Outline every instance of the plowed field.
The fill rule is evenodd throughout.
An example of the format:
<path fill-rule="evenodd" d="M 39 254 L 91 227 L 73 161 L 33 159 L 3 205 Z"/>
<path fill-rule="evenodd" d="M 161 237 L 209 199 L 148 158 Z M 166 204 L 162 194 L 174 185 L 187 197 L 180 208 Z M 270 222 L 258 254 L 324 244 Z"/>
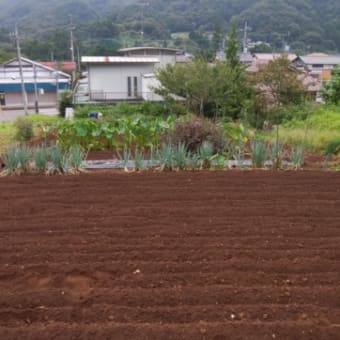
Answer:
<path fill-rule="evenodd" d="M 7 177 L 0 180 L 0 339 L 49 339 L 133 339 L 256 340 L 272 339 L 321 340 L 340 339 L 340 173 L 320 172 L 230 172 L 188 173 L 94 174 L 69 177 Z"/>

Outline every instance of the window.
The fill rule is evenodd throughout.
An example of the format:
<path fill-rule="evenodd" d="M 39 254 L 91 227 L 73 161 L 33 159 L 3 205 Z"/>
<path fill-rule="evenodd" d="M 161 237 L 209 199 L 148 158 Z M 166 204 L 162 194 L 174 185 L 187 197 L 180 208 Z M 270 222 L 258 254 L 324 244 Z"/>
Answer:
<path fill-rule="evenodd" d="M 131 97 L 132 95 L 132 90 L 131 77 L 128 77 L 127 80 L 127 91 L 128 97 Z"/>
<path fill-rule="evenodd" d="M 5 92 L 0 92 L 0 104 L 1 106 L 5 106 L 6 104 L 5 96 Z"/>
<path fill-rule="evenodd" d="M 137 97 L 138 95 L 138 79 L 135 75 L 135 77 L 127 77 L 127 93 L 128 97 Z"/>
<path fill-rule="evenodd" d="M 134 96 L 137 97 L 138 95 L 138 81 L 137 77 L 134 77 Z"/>

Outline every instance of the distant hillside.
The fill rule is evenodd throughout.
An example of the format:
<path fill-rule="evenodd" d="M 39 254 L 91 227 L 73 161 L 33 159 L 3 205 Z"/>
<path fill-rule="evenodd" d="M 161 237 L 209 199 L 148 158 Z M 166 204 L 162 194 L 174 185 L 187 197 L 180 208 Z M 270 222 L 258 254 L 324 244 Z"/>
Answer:
<path fill-rule="evenodd" d="M 340 50 L 340 0 L 219 0 L 176 0 L 172 1 L 160 0 L 150 0 L 147 10 L 147 15 L 159 21 L 168 29 L 173 32 L 192 31 L 213 31 L 217 20 L 221 23 L 225 31 L 228 27 L 231 18 L 236 17 L 241 27 L 246 20 L 252 28 L 248 36 L 253 40 L 263 40 L 272 44 L 274 48 L 282 48 L 286 43 L 293 48 L 311 50 L 315 49 L 334 50 Z M 135 6 L 130 6 L 124 10 L 126 21 L 134 13 Z"/>
<path fill-rule="evenodd" d="M 239 25 L 239 35 L 241 39 L 243 26 L 246 20 L 250 28 L 247 36 L 253 41 L 263 41 L 270 44 L 271 50 L 281 50 L 286 46 L 290 46 L 291 50 L 300 53 L 315 51 L 340 52 L 340 0 L 169 0 L 0 0 L 0 27 L 12 31 L 16 20 L 24 37 L 23 48 L 24 54 L 33 58 L 67 58 L 69 54 L 69 33 L 71 20 L 76 27 L 75 34 L 77 46 L 83 54 L 111 54 L 121 47 L 143 44 L 169 46 L 183 48 L 195 53 L 202 51 L 213 51 L 217 45 L 211 40 L 218 33 L 220 41 L 227 32 L 232 18 L 236 18 Z"/>
<path fill-rule="evenodd" d="M 0 26 L 4 27 L 12 30 L 17 20 L 19 26 L 29 32 L 33 33 L 45 28 L 54 27 L 68 24 L 71 20 L 75 23 L 82 22 L 90 20 L 99 19 L 132 3 L 136 2 L 136 0 L 126 0 L 122 1 L 118 0 L 0 0 Z"/>

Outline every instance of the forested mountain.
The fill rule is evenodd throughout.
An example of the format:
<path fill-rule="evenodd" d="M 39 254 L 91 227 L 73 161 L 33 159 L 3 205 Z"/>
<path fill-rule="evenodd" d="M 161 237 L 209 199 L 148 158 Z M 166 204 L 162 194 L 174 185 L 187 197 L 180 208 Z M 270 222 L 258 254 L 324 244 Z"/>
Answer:
<path fill-rule="evenodd" d="M 0 27 L 6 30 L 0 32 L 1 46 L 8 51 L 10 42 L 5 37 L 7 32 L 12 31 L 16 21 L 23 36 L 23 51 L 27 56 L 37 59 L 47 59 L 51 57 L 61 59 L 69 57 L 69 34 L 71 27 L 75 27 L 74 33 L 80 53 L 93 54 L 112 54 L 117 48 L 143 44 L 169 46 L 184 48 L 197 54 L 201 50 L 210 51 L 216 49 L 218 40 L 222 40 L 229 28 L 231 19 L 235 18 L 238 22 L 240 39 L 245 21 L 249 24 L 248 38 L 254 41 L 263 41 L 269 44 L 272 50 L 281 50 L 286 46 L 290 46 L 291 50 L 299 52 L 319 51 L 340 52 L 340 0 L 167 0 L 29 0 L 0 0 Z"/>

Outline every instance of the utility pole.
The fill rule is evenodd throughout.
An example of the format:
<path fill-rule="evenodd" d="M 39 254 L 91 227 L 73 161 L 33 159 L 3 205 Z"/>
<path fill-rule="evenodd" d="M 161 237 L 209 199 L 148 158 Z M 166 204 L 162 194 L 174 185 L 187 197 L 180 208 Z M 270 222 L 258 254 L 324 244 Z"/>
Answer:
<path fill-rule="evenodd" d="M 244 29 L 243 46 L 243 52 L 244 54 L 248 53 L 248 39 L 247 35 L 249 27 L 248 29 L 248 27 L 247 20 L 245 23 Z"/>
<path fill-rule="evenodd" d="M 27 94 L 25 89 L 25 85 L 23 72 L 23 68 L 21 56 L 20 40 L 18 30 L 17 25 L 15 25 L 15 30 L 14 37 L 15 37 L 17 53 L 17 57 L 19 65 L 19 70 L 21 82 L 22 97 L 23 101 L 24 111 L 25 115 L 28 115 L 28 105 Z"/>
<path fill-rule="evenodd" d="M 73 26 L 73 22 L 71 17 L 70 39 L 70 44 L 71 56 L 71 60 L 73 65 L 75 64 L 75 60 L 74 45 L 74 36 L 73 31 L 75 30 L 75 26 Z M 72 88 L 75 81 L 75 69 L 73 69 L 72 74 Z"/>
<path fill-rule="evenodd" d="M 142 46 L 144 46 L 144 11 L 145 7 L 149 6 L 149 2 L 141 2 L 140 5 L 142 6 L 141 15 L 141 38 Z"/>
<path fill-rule="evenodd" d="M 39 99 L 37 83 L 37 71 L 35 63 L 33 66 L 34 76 L 34 84 L 35 100 L 35 112 L 38 113 L 39 113 Z"/>

